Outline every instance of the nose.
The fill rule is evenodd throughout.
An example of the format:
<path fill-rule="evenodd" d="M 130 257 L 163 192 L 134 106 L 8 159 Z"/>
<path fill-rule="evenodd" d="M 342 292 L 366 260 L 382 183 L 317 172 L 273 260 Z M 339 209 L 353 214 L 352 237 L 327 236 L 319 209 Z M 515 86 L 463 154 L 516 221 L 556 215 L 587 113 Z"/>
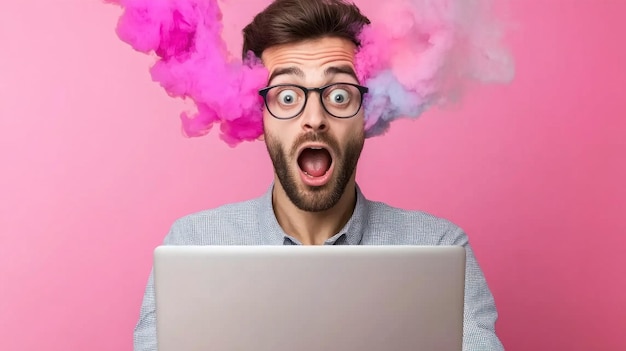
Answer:
<path fill-rule="evenodd" d="M 304 110 L 302 113 L 301 120 L 302 128 L 307 132 L 318 132 L 325 131 L 329 128 L 328 121 L 328 116 L 322 105 L 318 95 L 314 93 L 310 95 Z"/>

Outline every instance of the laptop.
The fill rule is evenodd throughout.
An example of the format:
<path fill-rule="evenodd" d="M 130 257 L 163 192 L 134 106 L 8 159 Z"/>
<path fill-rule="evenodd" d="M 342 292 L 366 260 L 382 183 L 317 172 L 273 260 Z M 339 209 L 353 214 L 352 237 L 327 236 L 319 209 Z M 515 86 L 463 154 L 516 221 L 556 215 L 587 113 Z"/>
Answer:
<path fill-rule="evenodd" d="M 459 246 L 159 246 L 154 253 L 154 269 L 157 322 L 157 338 L 159 351 L 427 351 L 458 351 L 462 350 L 465 261 L 465 249 Z"/>

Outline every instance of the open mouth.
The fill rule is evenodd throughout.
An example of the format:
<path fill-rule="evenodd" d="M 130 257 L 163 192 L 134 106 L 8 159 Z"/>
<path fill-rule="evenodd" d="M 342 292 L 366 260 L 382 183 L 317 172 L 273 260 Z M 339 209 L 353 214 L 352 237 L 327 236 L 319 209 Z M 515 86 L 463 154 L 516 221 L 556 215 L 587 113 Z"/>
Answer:
<path fill-rule="evenodd" d="M 297 161 L 300 168 L 307 177 L 314 178 L 319 178 L 325 176 L 331 168 L 332 162 L 332 157 L 329 151 L 323 147 L 308 147 L 301 151 Z"/>

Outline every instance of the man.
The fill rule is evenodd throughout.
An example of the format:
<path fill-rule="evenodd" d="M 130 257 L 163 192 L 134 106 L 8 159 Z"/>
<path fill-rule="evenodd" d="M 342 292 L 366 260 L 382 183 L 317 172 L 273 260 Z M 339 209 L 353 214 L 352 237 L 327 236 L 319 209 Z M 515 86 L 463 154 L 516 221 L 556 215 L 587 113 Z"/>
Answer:
<path fill-rule="evenodd" d="M 337 0 L 277 0 L 255 18 L 244 30 L 244 54 L 251 51 L 261 59 L 269 73 L 267 88 L 260 90 L 265 102 L 263 119 L 265 143 L 274 167 L 275 179 L 267 193 L 259 198 L 193 214 L 177 220 L 164 240 L 165 245 L 374 245 L 394 244 L 437 245 L 463 245 L 467 252 L 466 287 L 464 322 L 464 350 L 502 350 L 502 346 L 495 333 L 496 310 L 493 299 L 464 232 L 449 221 L 420 212 L 400 210 L 366 199 L 355 181 L 355 171 L 365 138 L 363 99 L 368 89 L 360 85 L 355 72 L 355 52 L 359 44 L 357 38 L 360 29 L 369 22 L 356 7 Z M 134 336 L 135 350 L 156 350 L 156 322 L 153 280 L 150 275 Z"/>

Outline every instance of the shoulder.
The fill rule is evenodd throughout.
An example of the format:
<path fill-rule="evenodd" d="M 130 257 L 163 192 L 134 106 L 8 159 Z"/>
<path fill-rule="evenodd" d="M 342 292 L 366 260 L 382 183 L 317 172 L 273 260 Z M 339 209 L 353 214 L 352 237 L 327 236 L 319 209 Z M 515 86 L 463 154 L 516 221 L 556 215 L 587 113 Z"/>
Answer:
<path fill-rule="evenodd" d="M 204 210 L 181 217 L 175 221 L 174 226 L 185 227 L 203 225 L 210 221 L 211 225 L 222 224 L 236 224 L 249 221 L 253 217 L 257 216 L 261 200 L 260 198 L 256 198 L 249 200 L 227 204 L 214 208 Z"/>
<path fill-rule="evenodd" d="M 367 219 L 368 231 L 373 235 L 378 236 L 378 239 L 388 238 L 398 244 L 439 245 L 449 244 L 451 245 L 464 244 L 465 238 L 465 233 L 459 226 L 448 219 L 437 216 L 425 211 L 398 208 L 382 202 L 367 200 L 368 214 Z"/>
<path fill-rule="evenodd" d="M 164 241 L 165 245 L 204 245 L 227 244 L 243 244 L 242 240 L 246 240 L 246 236 L 241 234 L 247 233 L 247 239 L 254 239 L 253 233 L 259 232 L 254 223 L 258 223 L 258 216 L 261 204 L 261 198 L 256 198 L 248 200 L 224 205 L 214 208 L 204 210 L 184 216 L 176 220 L 171 227 L 169 232 Z"/>

